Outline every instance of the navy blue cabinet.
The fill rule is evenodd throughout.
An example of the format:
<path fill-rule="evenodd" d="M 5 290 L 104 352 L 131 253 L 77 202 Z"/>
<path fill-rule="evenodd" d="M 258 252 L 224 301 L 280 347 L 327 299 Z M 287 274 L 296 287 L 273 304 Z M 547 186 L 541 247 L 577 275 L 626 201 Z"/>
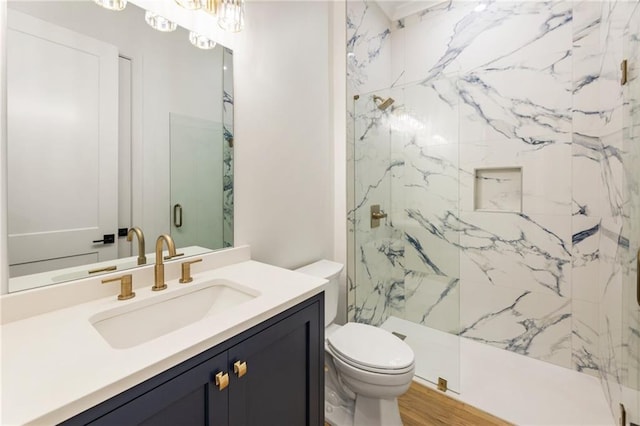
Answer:
<path fill-rule="evenodd" d="M 320 294 L 154 377 L 62 423 L 64 425 L 172 425 L 248 425 L 323 425 L 324 387 L 324 298 Z"/>

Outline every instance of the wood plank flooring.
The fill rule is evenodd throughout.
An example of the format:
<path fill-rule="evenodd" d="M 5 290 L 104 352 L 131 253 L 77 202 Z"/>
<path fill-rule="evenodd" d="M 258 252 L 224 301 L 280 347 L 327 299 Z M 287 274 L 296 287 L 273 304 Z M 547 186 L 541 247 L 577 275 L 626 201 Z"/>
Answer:
<path fill-rule="evenodd" d="M 458 400 L 452 398 L 441 392 L 413 382 L 410 388 L 399 400 L 400 413 L 404 426 L 513 426 L 512 424 Z M 324 426 L 330 426 L 326 422 Z"/>
<path fill-rule="evenodd" d="M 401 417 L 405 426 L 437 426 L 441 425 L 454 426 L 510 426 L 510 423 L 458 400 L 451 398 L 444 393 L 413 382 L 409 390 L 398 399 Z"/>

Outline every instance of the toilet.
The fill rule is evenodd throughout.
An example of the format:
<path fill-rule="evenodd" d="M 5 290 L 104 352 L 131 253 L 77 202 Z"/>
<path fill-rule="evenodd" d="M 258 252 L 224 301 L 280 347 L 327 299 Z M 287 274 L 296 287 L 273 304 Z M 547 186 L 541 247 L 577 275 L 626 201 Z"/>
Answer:
<path fill-rule="evenodd" d="M 411 348 L 403 341 L 387 331 L 374 326 L 356 323 L 348 323 L 342 326 L 333 323 L 337 314 L 339 287 L 338 278 L 343 268 L 342 264 L 326 260 L 322 260 L 295 270 L 298 272 L 327 279 L 329 283 L 325 290 L 325 421 L 334 426 L 389 426 L 402 425 L 398 407 L 397 398 L 408 390 L 414 375 L 414 354 Z"/>

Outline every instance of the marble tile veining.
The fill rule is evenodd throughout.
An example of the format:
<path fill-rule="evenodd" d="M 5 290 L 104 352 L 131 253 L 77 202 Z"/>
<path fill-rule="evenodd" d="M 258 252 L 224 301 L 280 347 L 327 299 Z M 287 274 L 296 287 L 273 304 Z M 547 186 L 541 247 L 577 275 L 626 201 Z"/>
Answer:
<path fill-rule="evenodd" d="M 613 414 L 623 401 L 633 422 L 640 423 L 637 389 L 640 385 L 640 315 L 635 302 L 636 253 L 640 244 L 640 110 L 638 69 L 632 66 L 628 85 L 620 86 L 620 61 L 640 56 L 640 4 L 636 1 L 464 1 L 426 2 L 423 10 L 391 23 L 373 2 L 348 0 L 347 44 L 352 54 L 348 67 L 349 95 L 361 95 L 350 107 L 350 171 L 354 183 L 349 203 L 350 264 L 348 281 L 350 318 L 378 325 L 396 317 L 598 377 Z M 477 174 L 478 169 L 521 170 L 521 207 L 515 208 L 516 183 L 506 178 L 491 180 L 490 201 L 478 209 Z M 380 228 L 370 229 L 368 218 L 370 204 L 380 204 L 390 215 Z M 395 99 L 386 111 L 377 109 L 372 95 Z"/>

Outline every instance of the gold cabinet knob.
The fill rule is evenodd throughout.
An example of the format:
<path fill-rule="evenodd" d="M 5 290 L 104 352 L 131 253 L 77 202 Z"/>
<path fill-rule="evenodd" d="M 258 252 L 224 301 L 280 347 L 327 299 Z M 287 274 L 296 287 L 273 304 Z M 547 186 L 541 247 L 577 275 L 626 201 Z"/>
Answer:
<path fill-rule="evenodd" d="M 102 280 L 102 284 L 107 283 L 115 282 L 119 281 L 121 284 L 121 290 L 118 296 L 118 300 L 126 300 L 135 297 L 135 292 L 132 291 L 132 274 L 127 274 L 122 276 L 108 279 Z"/>
<path fill-rule="evenodd" d="M 243 377 L 246 374 L 247 370 L 247 366 L 246 362 L 240 361 L 236 361 L 234 364 L 234 373 L 236 373 L 239 378 Z"/>
<path fill-rule="evenodd" d="M 225 389 L 229 384 L 229 376 L 227 373 L 223 372 L 218 372 L 215 376 L 215 383 L 219 390 L 221 391 Z"/>

